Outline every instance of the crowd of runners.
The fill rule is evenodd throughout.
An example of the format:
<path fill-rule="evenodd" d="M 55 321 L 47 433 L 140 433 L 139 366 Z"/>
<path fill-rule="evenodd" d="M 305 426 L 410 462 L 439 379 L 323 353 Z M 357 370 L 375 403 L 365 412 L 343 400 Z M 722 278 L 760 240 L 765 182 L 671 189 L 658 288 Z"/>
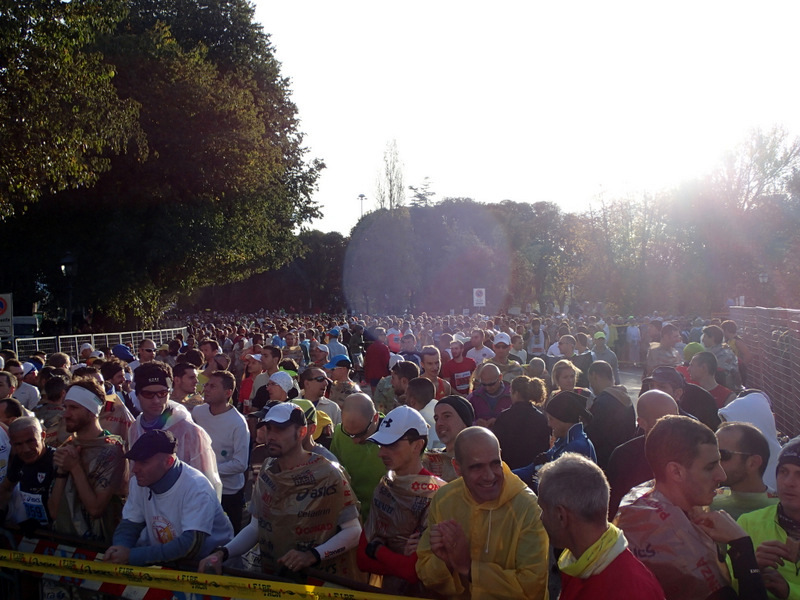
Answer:
<path fill-rule="evenodd" d="M 186 316 L 188 334 L 160 346 L 145 337 L 134 346 L 80 347 L 80 355 L 0 352 L 0 517 L 30 534 L 47 529 L 105 545 L 103 560 L 118 564 L 184 566 L 191 560 L 204 573 L 234 567 L 299 582 L 333 579 L 374 586 L 387 593 L 410 597 L 615 599 L 800 598 L 800 443 L 778 433 L 767 394 L 747 387 L 752 355 L 733 321 L 702 318 L 547 315 L 292 315 L 263 312 L 252 314 L 206 313 Z M 643 373 L 634 390 L 622 384 L 620 368 Z"/>

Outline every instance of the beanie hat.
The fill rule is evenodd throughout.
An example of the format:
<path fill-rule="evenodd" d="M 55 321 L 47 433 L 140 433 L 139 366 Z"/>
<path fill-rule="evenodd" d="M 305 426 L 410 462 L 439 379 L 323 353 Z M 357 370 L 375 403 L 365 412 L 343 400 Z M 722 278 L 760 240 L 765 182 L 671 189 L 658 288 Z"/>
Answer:
<path fill-rule="evenodd" d="M 683 350 L 683 357 L 685 361 L 690 361 L 693 357 L 695 355 L 701 352 L 705 351 L 705 347 L 701 344 L 697 342 L 691 342 L 685 346 Z"/>
<path fill-rule="evenodd" d="M 778 458 L 776 470 L 780 468 L 783 464 L 792 464 L 800 467 L 800 439 L 795 438 L 785 445 L 778 456 Z"/>
<path fill-rule="evenodd" d="M 592 415 L 585 407 L 586 400 L 583 396 L 571 391 L 562 391 L 557 394 L 546 404 L 545 408 L 546 412 L 556 419 L 565 423 L 578 423 L 583 418 L 589 420 Z"/>
<path fill-rule="evenodd" d="M 450 395 L 443 398 L 438 401 L 441 404 L 446 404 L 451 406 L 457 413 L 465 425 L 468 427 L 472 426 L 475 420 L 475 416 L 474 409 L 471 403 L 463 397 L 456 395 Z"/>

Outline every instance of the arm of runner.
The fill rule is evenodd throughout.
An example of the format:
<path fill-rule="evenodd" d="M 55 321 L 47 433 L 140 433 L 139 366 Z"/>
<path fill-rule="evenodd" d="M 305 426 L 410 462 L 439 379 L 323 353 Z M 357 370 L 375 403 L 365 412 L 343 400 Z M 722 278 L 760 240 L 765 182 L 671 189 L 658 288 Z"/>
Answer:
<path fill-rule="evenodd" d="M 79 457 L 79 452 L 77 448 L 70 446 L 57 449 L 66 451 L 62 461 L 58 460 L 58 450 L 53 462 L 63 471 L 68 471 L 71 476 L 81 502 L 83 506 L 92 518 L 98 518 L 102 516 L 115 491 L 110 484 L 96 490 L 91 485 Z"/>
<path fill-rule="evenodd" d="M 129 548 L 133 548 L 145 526 L 145 522 L 135 522 L 124 518 L 117 527 L 114 532 L 112 540 L 112 546 L 123 546 Z"/>
<path fill-rule="evenodd" d="M 202 573 L 209 572 L 210 569 L 218 574 L 221 573 L 222 564 L 227 558 L 240 556 L 255 546 L 258 541 L 258 521 L 254 516 L 248 525 L 241 530 L 229 543 L 224 546 L 227 551 L 228 555 L 223 557 L 223 552 L 216 550 L 199 562 L 198 571 Z"/>
<path fill-rule="evenodd" d="M 202 547 L 209 534 L 195 530 L 186 530 L 178 537 L 166 543 L 132 548 L 129 553 L 128 564 L 138 566 L 149 564 L 161 564 L 185 558 L 191 559 L 195 557 Z"/>
<path fill-rule="evenodd" d="M 322 561 L 335 557 L 357 546 L 362 529 L 360 521 L 356 518 L 341 524 L 340 532 L 338 532 L 328 540 L 315 548 Z"/>

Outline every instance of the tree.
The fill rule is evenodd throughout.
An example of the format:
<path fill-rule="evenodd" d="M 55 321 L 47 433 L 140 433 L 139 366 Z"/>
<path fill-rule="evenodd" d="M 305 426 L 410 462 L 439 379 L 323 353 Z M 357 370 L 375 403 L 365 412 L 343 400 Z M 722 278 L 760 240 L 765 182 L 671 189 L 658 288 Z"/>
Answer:
<path fill-rule="evenodd" d="M 396 140 L 392 140 L 387 146 L 383 158 L 384 166 L 383 170 L 378 179 L 376 193 L 376 197 L 380 208 L 386 208 L 391 211 L 403 206 L 405 202 L 405 190 L 404 186 L 402 164 L 399 157 Z"/>
<path fill-rule="evenodd" d="M 39 242 L 21 262 L 18 283 L 56 285 L 59 275 L 49 269 L 70 248 L 81 266 L 75 285 L 77 303 L 96 307 L 120 320 L 150 324 L 180 295 L 202 286 L 239 280 L 258 272 L 281 267 L 298 254 L 297 228 L 320 213 L 311 198 L 323 163 L 306 160 L 294 104 L 289 99 L 288 81 L 281 77 L 266 35 L 252 21 L 252 8 L 243 1 L 203 4 L 203 10 L 172 10 L 198 4 L 187 2 L 130 2 L 130 17 L 97 44 L 117 72 L 114 82 L 121 97 L 134 99 L 141 106 L 139 120 L 152 152 L 146 162 L 130 154 L 110 158 L 111 169 L 100 176 L 94 188 L 46 196 L 37 208 L 5 225 L 0 243 L 8 250 L 31 241 L 29 231 L 36 230 Z M 207 46 L 188 35 L 178 40 L 168 26 L 179 22 L 179 30 L 210 40 L 215 32 L 246 31 L 250 36 L 233 36 L 227 47 L 224 39 L 214 46 L 215 63 Z M 140 16 L 153 10 L 152 25 Z M 4 280 L 16 273 L 1 274 Z"/>
<path fill-rule="evenodd" d="M 98 34 L 109 31 L 123 16 L 125 3 L 121 0 L 16 0 L 4 2 L 0 12 L 0 182 L 0 214 L 8 215 L 40 197 L 42 193 L 92 185 L 111 165 L 106 152 L 119 153 L 133 140 L 137 159 L 146 156 L 146 147 L 137 122 L 138 104 L 130 98 L 121 99 L 112 82 L 115 72 L 113 66 L 103 63 L 101 54 L 89 49 Z"/>
<path fill-rule="evenodd" d="M 347 307 L 365 311 L 376 311 L 399 314 L 409 307 L 412 294 L 420 289 L 418 267 L 415 250 L 407 241 L 414 237 L 408 208 L 399 208 L 393 211 L 384 208 L 364 215 L 352 230 L 346 253 L 343 276 L 343 288 L 347 298 Z"/>
<path fill-rule="evenodd" d="M 712 175 L 712 185 L 721 205 L 726 209 L 737 208 L 744 210 L 749 210 L 755 207 L 761 197 L 784 192 L 788 180 L 800 164 L 800 137 L 790 141 L 787 130 L 776 126 L 767 132 L 757 129 L 736 149 L 725 154 L 721 167 Z"/>
<path fill-rule="evenodd" d="M 418 187 L 410 186 L 407 188 L 412 192 L 411 205 L 417 207 L 426 207 L 433 204 L 433 197 L 437 194 L 430 190 L 430 181 L 429 177 L 425 177 L 422 184 Z"/>

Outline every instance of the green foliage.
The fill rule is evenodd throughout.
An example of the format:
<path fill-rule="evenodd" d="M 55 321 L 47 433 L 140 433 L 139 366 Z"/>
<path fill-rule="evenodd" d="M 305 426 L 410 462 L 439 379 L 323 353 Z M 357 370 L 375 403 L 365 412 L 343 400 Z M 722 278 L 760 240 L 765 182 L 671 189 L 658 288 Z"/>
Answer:
<path fill-rule="evenodd" d="M 208 307 L 220 310 L 254 312 L 264 308 L 276 310 L 285 308 L 291 312 L 341 312 L 345 306 L 342 288 L 342 276 L 347 240 L 337 232 L 325 233 L 315 230 L 302 232 L 298 237 L 300 255 L 285 266 L 277 270 L 257 274 L 245 280 L 223 286 L 209 286 L 182 300 L 183 305 L 199 310 Z"/>
<path fill-rule="evenodd" d="M 54 290 L 64 287 L 58 273 L 51 268 L 68 249 L 75 254 L 80 270 L 74 285 L 76 305 L 90 306 L 121 321 L 150 324 L 179 296 L 203 286 L 223 284 L 287 264 L 301 250 L 295 233 L 303 223 L 320 215 L 311 197 L 323 164 L 317 160 L 307 161 L 286 79 L 281 78 L 266 35 L 251 20 L 253 11 L 246 2 L 131 2 L 129 17 L 95 43 L 109 65 L 114 64 L 116 94 L 140 108 L 138 124 L 145 135 L 150 153 L 146 160 L 133 152 L 104 158 L 110 167 L 91 188 L 48 195 L 34 208 L 6 224 L 2 243 L 9 249 L 24 243 L 21 233 L 36 229 L 40 241 L 21 262 L 15 287 L 33 288 L 38 280 Z"/>
<path fill-rule="evenodd" d="M 92 184 L 111 166 L 106 152 L 121 152 L 132 139 L 137 146 L 137 156 L 146 156 L 144 140 L 136 121 L 139 106 L 131 99 L 120 99 L 113 85 L 114 67 L 103 62 L 100 54 L 86 50 L 96 35 L 113 27 L 124 13 L 124 2 L 116 0 L 5 0 L 0 9 L 0 168 L 0 214 L 8 215 L 40 197 L 43 191 L 53 192 Z"/>

